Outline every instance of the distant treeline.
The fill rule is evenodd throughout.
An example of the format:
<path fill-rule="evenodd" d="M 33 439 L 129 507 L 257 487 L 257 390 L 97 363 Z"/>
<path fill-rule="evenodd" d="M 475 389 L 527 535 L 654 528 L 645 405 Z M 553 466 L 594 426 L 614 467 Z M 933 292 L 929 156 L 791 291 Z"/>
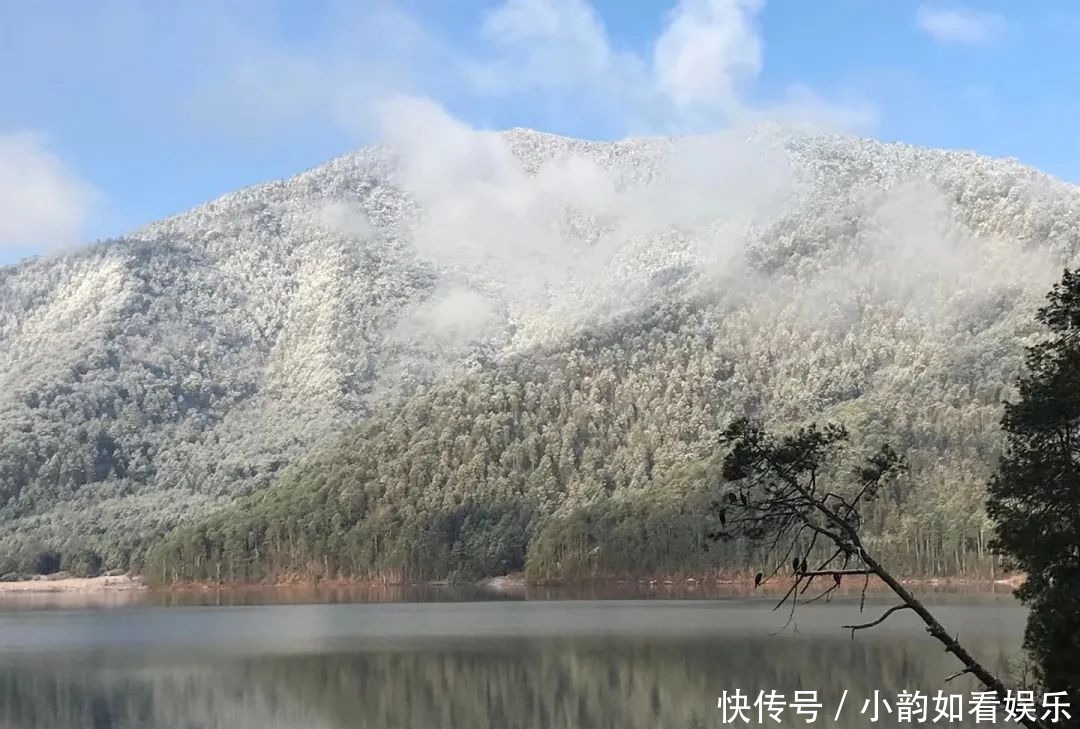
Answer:
<path fill-rule="evenodd" d="M 737 540 L 710 545 L 704 535 L 717 528 L 711 504 L 717 487 L 718 435 L 731 418 L 750 412 L 767 413 L 779 423 L 826 416 L 851 426 L 853 454 L 888 439 L 910 459 L 912 473 L 865 516 L 875 549 L 906 575 L 990 574 L 994 564 L 986 546 L 991 529 L 983 509 L 985 479 L 997 457 L 999 404 L 1009 369 L 964 354 L 965 372 L 952 366 L 922 377 L 897 376 L 860 396 L 862 383 L 876 371 L 903 370 L 911 353 L 892 327 L 879 332 L 867 324 L 853 353 L 807 340 L 805 356 L 789 356 L 783 377 L 756 366 L 768 344 L 739 329 L 749 323 L 710 306 L 665 305 L 625 327 L 581 336 L 567 348 L 515 358 L 391 404 L 329 448 L 284 472 L 274 485 L 149 543 L 134 562 L 152 581 L 257 580 L 294 576 L 393 580 L 472 579 L 524 569 L 535 580 L 759 569 L 765 549 Z M 790 388 L 796 381 L 804 388 L 795 399 Z M 786 347 L 804 340 L 786 334 Z"/>

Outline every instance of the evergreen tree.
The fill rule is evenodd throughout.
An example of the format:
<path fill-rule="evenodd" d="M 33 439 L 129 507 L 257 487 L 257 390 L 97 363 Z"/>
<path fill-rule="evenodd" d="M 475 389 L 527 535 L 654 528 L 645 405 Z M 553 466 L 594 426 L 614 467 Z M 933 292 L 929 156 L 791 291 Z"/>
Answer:
<path fill-rule="evenodd" d="M 1025 643 L 1035 662 L 1039 680 L 1047 691 L 1069 691 L 1074 698 L 1080 690 L 1080 479 L 1080 270 L 1067 270 L 1049 294 L 1047 304 L 1038 310 L 1037 320 L 1050 330 L 1048 338 L 1027 348 L 1027 372 L 1019 379 L 1019 399 L 1006 405 L 1002 425 L 1007 437 L 1007 449 L 989 486 L 988 512 L 996 521 L 995 548 L 1008 557 L 1013 566 L 1027 573 L 1027 581 L 1017 593 L 1031 608 Z"/>

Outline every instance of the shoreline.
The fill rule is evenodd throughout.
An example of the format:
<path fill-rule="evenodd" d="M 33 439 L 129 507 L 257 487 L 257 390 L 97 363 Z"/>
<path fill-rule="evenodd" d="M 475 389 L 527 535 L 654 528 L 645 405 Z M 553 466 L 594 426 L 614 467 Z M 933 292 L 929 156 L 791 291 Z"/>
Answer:
<path fill-rule="evenodd" d="M 33 579 L 7 582 L 0 582 L 0 596 L 9 595 L 62 594 L 86 594 L 104 592 L 121 592 L 140 591 L 148 589 L 140 576 L 124 575 L 112 575 L 84 578 L 65 576 L 56 577 L 46 576 Z"/>
<path fill-rule="evenodd" d="M 521 573 L 505 576 L 486 578 L 477 584 L 497 592 L 511 593 L 525 590 L 612 588 L 635 589 L 645 588 L 668 589 L 717 589 L 768 595 L 786 592 L 792 584 L 791 575 L 779 575 L 755 587 L 753 575 L 722 576 L 673 578 L 598 577 L 579 580 L 567 580 L 529 583 Z M 904 586 L 915 588 L 1007 588 L 1013 591 L 1025 582 L 1025 574 L 1008 574 L 994 578 L 965 576 L 902 578 L 898 580 Z M 862 580 L 852 579 L 844 583 L 836 592 L 842 594 L 859 593 L 864 589 Z M 878 578 L 872 577 L 866 589 L 872 592 L 889 591 L 888 587 Z M 818 584 L 832 584 L 822 580 Z"/>
<path fill-rule="evenodd" d="M 226 591 L 241 592 L 267 590 L 385 590 L 428 587 L 479 588 L 498 594 L 519 594 L 531 591 L 567 589 L 638 589 L 643 588 L 716 589 L 748 590 L 767 596 L 777 589 L 786 590 L 791 584 L 788 576 L 774 578 L 758 588 L 753 588 L 753 577 L 743 575 L 673 578 L 597 577 L 582 579 L 529 583 L 522 572 L 469 582 L 369 580 L 294 576 L 276 581 L 248 582 L 223 582 L 205 581 L 176 583 L 150 586 L 138 575 L 111 575 L 88 578 L 64 576 L 47 576 L 11 582 L 0 582 L 0 597 L 15 595 L 68 594 L 88 594 L 145 591 L 180 594 L 193 592 Z M 1022 574 L 1010 574 L 1000 577 L 937 577 L 900 579 L 901 584 L 917 588 L 964 587 L 1018 588 L 1025 581 Z M 852 580 L 838 592 L 862 591 L 863 581 Z M 868 590 L 878 591 L 884 588 L 878 579 L 872 579 Z"/>

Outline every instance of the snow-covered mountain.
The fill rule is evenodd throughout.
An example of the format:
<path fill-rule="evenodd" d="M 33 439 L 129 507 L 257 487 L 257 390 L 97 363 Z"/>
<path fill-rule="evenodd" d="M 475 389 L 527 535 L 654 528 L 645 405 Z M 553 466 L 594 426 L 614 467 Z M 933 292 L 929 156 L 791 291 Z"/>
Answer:
<path fill-rule="evenodd" d="M 782 380 L 793 358 L 822 357 L 822 372 L 836 370 L 830 408 L 905 379 L 945 376 L 985 401 L 986 433 L 992 429 L 1002 385 L 1018 370 L 1020 347 L 1033 332 L 1032 311 L 1057 275 L 1080 252 L 1080 190 L 1012 161 L 861 139 L 760 128 L 706 137 L 587 142 L 522 130 L 429 139 L 358 151 L 291 179 L 248 188 L 114 240 L 0 269 L 0 555 L 47 545 L 63 550 L 90 544 L 111 564 L 122 564 L 142 538 L 267 484 L 279 471 L 389 401 L 499 359 L 552 347 L 584 328 L 611 326 L 660 301 L 717 296 L 749 341 L 731 342 L 732 350 L 753 351 L 777 416 L 814 418 L 821 383 Z M 868 348 L 867 327 L 897 345 L 885 356 Z M 994 383 L 970 382 L 963 373 L 993 367 Z M 904 402 L 915 421 L 934 403 Z"/>

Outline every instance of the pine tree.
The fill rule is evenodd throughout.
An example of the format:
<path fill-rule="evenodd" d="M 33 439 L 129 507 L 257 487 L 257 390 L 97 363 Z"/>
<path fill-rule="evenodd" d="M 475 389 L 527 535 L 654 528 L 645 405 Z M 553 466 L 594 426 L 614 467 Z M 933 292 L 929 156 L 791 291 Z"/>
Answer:
<path fill-rule="evenodd" d="M 1017 595 L 1032 608 L 1024 641 L 1035 662 L 1039 680 L 1047 691 L 1068 691 L 1075 698 L 1080 690 L 1080 565 L 1080 271 L 1065 271 L 1063 279 L 1052 288 L 1047 303 L 1037 313 L 1037 321 L 1049 329 L 1049 337 L 1027 349 L 1026 372 L 1018 381 L 1019 399 L 1006 405 L 1002 423 L 1008 443 L 997 472 L 989 484 L 988 513 L 997 522 L 993 548 L 1006 556 L 1012 565 L 1028 575 Z"/>

